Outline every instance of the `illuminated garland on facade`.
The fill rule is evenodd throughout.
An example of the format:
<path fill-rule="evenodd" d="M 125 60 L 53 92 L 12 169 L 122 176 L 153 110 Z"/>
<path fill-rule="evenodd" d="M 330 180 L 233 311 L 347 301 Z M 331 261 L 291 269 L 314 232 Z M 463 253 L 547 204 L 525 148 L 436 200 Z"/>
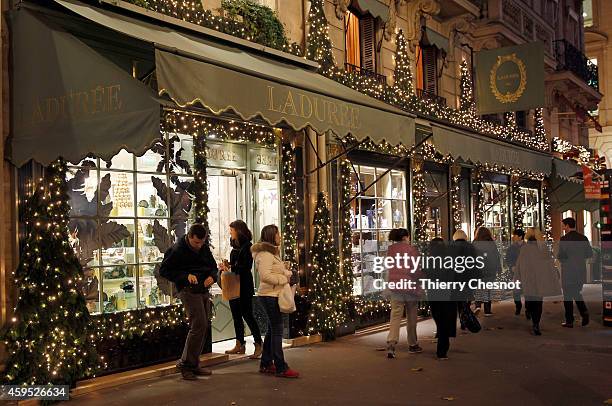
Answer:
<path fill-rule="evenodd" d="M 40 179 L 36 188 L 25 204 L 25 224 L 27 231 L 19 266 L 14 275 L 19 294 L 12 321 L 4 338 L 8 354 L 4 375 L 5 381 L 14 384 L 43 385 L 52 384 L 73 386 L 77 380 L 93 375 L 98 365 L 93 343 L 87 338 L 87 329 L 90 319 L 85 300 L 78 289 L 83 277 L 83 270 L 69 242 L 68 224 L 70 208 L 66 180 L 67 164 L 60 158 L 46 167 L 44 177 Z"/>
<path fill-rule="evenodd" d="M 579 145 L 577 146 L 570 143 L 570 142 L 557 137 L 554 137 L 552 141 L 552 151 L 558 153 L 562 154 L 565 156 L 570 157 L 574 160 L 580 165 L 589 165 L 591 160 L 591 154 L 588 149 L 583 146 Z"/>
<path fill-rule="evenodd" d="M 414 95 L 413 78 L 411 71 L 411 65 L 408 50 L 407 42 L 403 33 L 400 29 L 396 37 L 396 52 L 394 56 L 395 63 L 394 78 L 394 83 L 393 87 L 396 92 L 405 98 Z"/>
<path fill-rule="evenodd" d="M 289 261 L 293 264 L 292 268 L 297 270 L 297 199 L 296 176 L 296 166 L 295 151 L 291 144 L 284 142 L 281 148 L 282 184 L 281 185 L 283 204 L 282 212 L 283 218 L 283 242 L 284 260 Z"/>
<path fill-rule="evenodd" d="M 512 209 L 513 229 L 524 229 L 523 219 L 524 215 L 523 204 L 523 195 L 521 191 L 519 180 L 518 176 L 513 176 L 511 179 L 512 200 L 511 198 Z"/>
<path fill-rule="evenodd" d="M 311 285 L 309 291 L 310 312 L 308 322 L 309 334 L 320 332 L 325 339 L 335 339 L 335 328 L 347 321 L 347 307 L 343 299 L 344 283 L 340 273 L 338 255 L 334 243 L 331 219 L 327 198 L 323 192 L 319 192 L 314 215 L 314 235 L 310 255 L 311 261 L 309 265 Z"/>
<path fill-rule="evenodd" d="M 474 197 L 475 200 L 474 205 L 475 208 L 474 213 L 474 223 L 473 228 L 476 229 L 479 227 L 484 226 L 484 206 L 485 198 L 484 194 L 482 170 L 480 167 L 477 167 L 472 170 L 472 176 L 473 190 L 475 190 Z"/>
<path fill-rule="evenodd" d="M 251 23 L 248 29 L 245 23 L 234 19 L 221 16 L 214 15 L 212 11 L 204 8 L 204 2 L 200 0 L 125 0 L 131 3 L 144 8 L 207 28 L 249 41 L 255 41 L 263 45 L 299 56 L 303 55 L 302 50 L 298 44 L 294 43 L 289 43 L 285 35 L 281 33 L 272 36 L 264 35 L 260 35 L 261 27 L 255 27 Z M 283 25 L 279 21 L 278 25 Z"/>
<path fill-rule="evenodd" d="M 348 202 L 350 201 L 352 192 L 352 185 L 351 181 L 352 175 L 352 167 L 350 161 L 345 158 L 340 160 L 339 166 L 340 168 L 340 195 L 341 199 L 340 204 L 345 209 L 340 213 L 341 235 L 341 269 L 343 284 L 342 296 L 345 303 L 349 303 L 352 299 L 353 285 L 354 280 L 353 273 L 352 250 L 352 235 L 350 209 Z"/>
<path fill-rule="evenodd" d="M 451 207 L 453 220 L 452 229 L 454 231 L 461 229 L 462 225 L 462 209 L 460 198 L 461 166 L 455 164 L 450 167 L 451 173 L 451 185 L 450 189 L 451 201 Z"/>
<path fill-rule="evenodd" d="M 549 151 L 550 148 L 547 141 L 517 128 L 498 124 L 482 119 L 476 115 L 472 108 L 461 110 L 457 110 L 428 99 L 418 98 L 414 95 L 407 95 L 405 91 L 397 91 L 402 88 L 381 83 L 377 79 L 341 69 L 336 66 L 333 56 L 331 41 L 329 37 L 328 23 L 324 11 L 324 0 L 312 0 L 308 20 L 310 28 L 307 41 L 307 57 L 320 63 L 320 73 L 348 87 L 409 112 L 416 113 L 429 118 L 439 119 L 471 130 L 485 135 L 489 135 L 501 139 L 517 142 L 539 151 Z M 400 43 L 395 56 L 396 63 L 405 71 L 404 65 L 407 54 Z M 473 92 L 471 79 L 461 80 L 462 86 L 461 93 L 468 92 Z M 467 64 L 463 64 L 462 77 L 467 78 L 469 71 Z"/>
<path fill-rule="evenodd" d="M 196 222 L 202 224 L 209 233 L 209 237 L 208 242 L 210 242 L 210 230 L 208 220 L 209 207 L 208 202 L 209 195 L 208 194 L 207 171 L 206 135 L 197 132 L 194 136 L 194 197 L 195 218 Z"/>
<path fill-rule="evenodd" d="M 543 217 L 544 235 L 547 241 L 553 242 L 552 223 L 552 208 L 549 194 L 548 190 L 549 186 L 549 180 L 547 180 L 542 183 L 543 201 L 543 207 L 544 213 Z"/>
<path fill-rule="evenodd" d="M 414 238 L 417 243 L 427 241 L 426 224 L 426 211 L 425 203 L 426 183 L 424 177 L 424 162 L 421 157 L 413 160 L 412 177 L 413 191 L 413 218 Z"/>

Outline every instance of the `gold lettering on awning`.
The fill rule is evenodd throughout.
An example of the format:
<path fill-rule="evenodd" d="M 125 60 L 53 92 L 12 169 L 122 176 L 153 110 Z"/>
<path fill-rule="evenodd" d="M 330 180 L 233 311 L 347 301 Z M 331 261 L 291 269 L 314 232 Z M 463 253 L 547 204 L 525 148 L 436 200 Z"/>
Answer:
<path fill-rule="evenodd" d="M 360 128 L 359 113 L 359 107 L 343 101 L 321 97 L 313 94 L 301 92 L 295 89 L 282 87 L 267 86 L 267 110 L 271 112 L 308 119 L 315 118 L 317 122 L 330 124 L 336 126 L 343 127 L 349 130 L 354 130 Z"/>

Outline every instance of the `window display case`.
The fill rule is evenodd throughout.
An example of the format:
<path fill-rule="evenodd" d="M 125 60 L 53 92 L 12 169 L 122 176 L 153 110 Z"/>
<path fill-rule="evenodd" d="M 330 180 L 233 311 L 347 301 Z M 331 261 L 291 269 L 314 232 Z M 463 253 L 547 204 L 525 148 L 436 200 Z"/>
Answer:
<path fill-rule="evenodd" d="M 531 227 L 541 228 L 540 213 L 540 195 L 538 189 L 532 188 L 520 187 L 521 208 L 523 215 L 523 224 L 524 228 Z"/>
<path fill-rule="evenodd" d="M 508 241 L 510 222 L 510 197 L 508 191 L 508 185 L 496 183 L 483 182 L 482 186 L 484 194 L 483 211 L 484 226 L 490 229 L 495 240 L 499 242 Z"/>
<path fill-rule="evenodd" d="M 366 295 L 378 292 L 374 287 L 374 280 L 376 276 L 373 270 L 375 257 L 385 255 L 389 245 L 388 236 L 389 231 L 394 228 L 407 227 L 406 206 L 406 180 L 404 171 L 393 170 L 385 173 L 389 169 L 369 166 L 355 165 L 356 173 L 352 177 L 352 185 L 354 193 L 361 191 L 380 177 L 374 185 L 351 203 L 350 213 L 351 217 L 351 227 L 353 231 L 352 259 L 353 263 L 353 272 L 355 276 L 353 292 L 354 295 Z"/>
<path fill-rule="evenodd" d="M 436 237 L 440 237 L 444 239 L 448 239 L 449 218 L 448 193 L 448 176 L 446 172 L 430 171 L 425 171 L 424 178 L 426 186 L 425 195 L 425 214 L 426 220 L 425 228 L 428 241 Z"/>

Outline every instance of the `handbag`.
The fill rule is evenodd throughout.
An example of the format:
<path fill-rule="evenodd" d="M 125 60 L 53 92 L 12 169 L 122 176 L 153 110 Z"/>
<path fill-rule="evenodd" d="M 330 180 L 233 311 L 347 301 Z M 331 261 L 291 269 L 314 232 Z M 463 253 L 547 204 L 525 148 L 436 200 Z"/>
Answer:
<path fill-rule="evenodd" d="M 468 305 L 464 306 L 459 315 L 462 326 L 463 324 L 471 333 L 477 333 L 481 330 L 481 326 L 477 318 Z"/>
<path fill-rule="evenodd" d="M 296 289 L 297 285 L 290 286 L 290 283 L 286 283 L 279 294 L 278 299 L 279 308 L 282 313 L 286 313 L 288 314 L 292 313 L 296 311 L 295 297 Z"/>
<path fill-rule="evenodd" d="M 228 301 L 240 297 L 240 276 L 232 272 L 229 271 L 221 273 L 221 279 L 222 299 Z"/>

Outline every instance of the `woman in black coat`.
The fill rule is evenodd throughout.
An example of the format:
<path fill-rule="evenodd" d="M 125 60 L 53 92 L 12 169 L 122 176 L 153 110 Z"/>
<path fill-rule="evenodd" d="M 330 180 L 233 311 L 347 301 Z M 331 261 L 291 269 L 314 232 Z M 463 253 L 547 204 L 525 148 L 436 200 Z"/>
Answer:
<path fill-rule="evenodd" d="M 432 316 L 436 325 L 437 348 L 436 352 L 438 359 L 447 359 L 447 355 L 450 345 L 450 337 L 456 337 L 457 303 L 453 300 L 451 291 L 447 289 L 430 289 L 426 292 Z M 427 254 L 434 264 L 437 258 L 445 258 L 449 253 L 448 247 L 441 238 L 437 237 L 430 242 Z M 447 271 L 435 265 L 432 267 L 424 269 L 428 278 L 434 280 L 438 280 L 444 282 L 454 282 L 454 271 Z"/>
<path fill-rule="evenodd" d="M 243 319 L 247 324 L 254 338 L 255 344 L 255 349 L 254 353 L 250 358 L 255 359 L 260 358 L 262 351 L 262 340 L 260 330 L 253 314 L 253 307 L 254 285 L 252 270 L 253 260 L 251 253 L 252 239 L 252 234 L 245 222 L 241 220 L 236 220 L 230 224 L 230 233 L 232 250 L 230 254 L 230 261 L 223 264 L 220 268 L 225 272 L 230 272 L 239 275 L 240 283 L 240 296 L 229 301 L 233 319 L 236 337 L 236 343 L 234 348 L 226 351 L 226 354 L 243 354 L 246 352 L 244 335 L 245 333 Z"/>

